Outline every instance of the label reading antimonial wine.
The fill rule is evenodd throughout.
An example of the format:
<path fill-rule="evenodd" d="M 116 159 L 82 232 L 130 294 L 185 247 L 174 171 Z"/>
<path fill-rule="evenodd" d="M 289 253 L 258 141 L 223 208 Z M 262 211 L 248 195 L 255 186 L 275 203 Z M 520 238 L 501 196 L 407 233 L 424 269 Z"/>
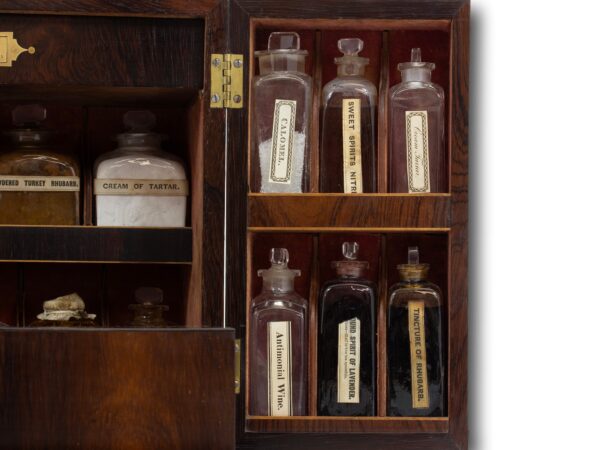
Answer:
<path fill-rule="evenodd" d="M 292 346 L 291 321 L 268 322 L 268 343 L 269 341 L 268 373 L 269 416 L 288 416 L 292 415 L 292 384 L 291 382 L 292 370 L 291 350 Z"/>
<path fill-rule="evenodd" d="M 338 325 L 338 364 L 337 387 L 337 399 L 338 403 L 360 403 L 360 320 L 357 318 L 353 318 Z"/>
<path fill-rule="evenodd" d="M 0 191 L 42 192 L 78 192 L 80 189 L 80 179 L 76 176 L 28 176 L 6 175 L 0 175 Z"/>
<path fill-rule="evenodd" d="M 285 100 L 277 99 L 275 102 L 271 149 L 271 162 L 269 174 L 269 182 L 276 183 L 291 184 L 295 122 L 296 110 L 296 101 L 292 100 Z"/>
<path fill-rule="evenodd" d="M 361 153 L 361 99 L 343 99 L 342 113 L 343 139 L 343 164 L 344 186 L 344 193 L 363 193 L 363 183 Z"/>
<path fill-rule="evenodd" d="M 429 154 L 428 151 L 428 118 L 427 111 L 406 111 L 406 138 L 408 181 L 408 188 L 410 193 L 419 193 L 430 192 Z"/>
<path fill-rule="evenodd" d="M 99 195 L 130 195 L 153 196 L 184 196 L 188 195 L 188 184 L 187 180 L 161 180 L 139 179 L 94 179 L 94 194 Z"/>
<path fill-rule="evenodd" d="M 410 301 L 408 304 L 408 313 L 411 362 L 412 402 L 412 407 L 416 409 L 424 409 L 429 408 L 429 391 L 427 369 L 427 360 L 425 340 L 426 333 L 425 326 L 425 309 L 423 301 Z"/>

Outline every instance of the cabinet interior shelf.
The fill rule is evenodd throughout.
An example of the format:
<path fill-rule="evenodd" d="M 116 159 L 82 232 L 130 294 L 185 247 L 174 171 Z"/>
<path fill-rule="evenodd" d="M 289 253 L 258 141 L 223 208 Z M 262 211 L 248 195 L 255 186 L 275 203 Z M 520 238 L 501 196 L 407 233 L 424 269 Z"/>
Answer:
<path fill-rule="evenodd" d="M 0 249 L 0 261 L 7 262 L 68 262 L 111 263 L 133 263 L 192 264 L 192 231 L 191 227 L 179 228 L 129 228 L 82 226 L 0 226 L 0 242 L 4 242 Z"/>

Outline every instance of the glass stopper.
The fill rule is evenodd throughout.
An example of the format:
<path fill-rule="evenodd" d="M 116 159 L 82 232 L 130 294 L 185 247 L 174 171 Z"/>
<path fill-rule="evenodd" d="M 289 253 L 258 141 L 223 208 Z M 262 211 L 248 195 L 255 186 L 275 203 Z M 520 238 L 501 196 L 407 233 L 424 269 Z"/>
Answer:
<path fill-rule="evenodd" d="M 419 48 L 412 48 L 411 53 L 411 62 L 422 62 L 421 55 L 421 49 Z"/>
<path fill-rule="evenodd" d="M 409 247 L 408 252 L 408 264 L 413 265 L 418 265 L 419 263 L 419 251 L 418 247 Z"/>
<path fill-rule="evenodd" d="M 287 248 L 272 248 L 270 252 L 270 262 L 274 265 L 280 266 L 287 267 L 289 260 L 289 254 Z"/>
<path fill-rule="evenodd" d="M 14 125 L 18 127 L 37 126 L 46 119 L 46 108 L 38 104 L 30 104 L 28 105 L 20 105 L 15 107 L 12 112 L 12 120 Z"/>
<path fill-rule="evenodd" d="M 346 38 L 338 40 L 338 49 L 346 56 L 357 56 L 359 52 L 363 50 L 364 43 L 361 39 L 357 38 Z"/>
<path fill-rule="evenodd" d="M 146 132 L 152 129 L 156 124 L 156 116 L 151 112 L 147 110 L 140 110 L 138 111 L 128 111 L 123 117 L 123 122 L 125 126 L 129 128 L 131 132 Z"/>
<path fill-rule="evenodd" d="M 274 32 L 270 34 L 268 42 L 268 50 L 300 50 L 300 39 L 299 35 L 295 32 Z"/>
<path fill-rule="evenodd" d="M 359 248 L 359 244 L 356 242 L 344 242 L 342 248 L 344 257 L 348 260 L 356 260 L 357 258 Z"/>
<path fill-rule="evenodd" d="M 135 290 L 135 298 L 138 303 L 148 305 L 155 305 L 163 303 L 163 293 L 162 289 L 154 287 L 140 287 Z"/>

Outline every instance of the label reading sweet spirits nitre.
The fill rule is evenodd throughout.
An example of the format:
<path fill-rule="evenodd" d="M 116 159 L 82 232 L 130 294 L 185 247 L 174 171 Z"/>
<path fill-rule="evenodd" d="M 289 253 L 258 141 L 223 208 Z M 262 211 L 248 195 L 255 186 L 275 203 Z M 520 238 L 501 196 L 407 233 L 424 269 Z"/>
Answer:
<path fill-rule="evenodd" d="M 0 175 L 0 191 L 42 192 L 79 192 L 80 188 L 80 179 L 76 176 L 27 176 L 5 175 Z"/>
<path fill-rule="evenodd" d="M 276 99 L 275 104 L 273 123 L 271 154 L 271 162 L 269 174 L 269 182 L 276 183 L 291 184 L 292 169 L 295 121 L 296 109 L 296 101 L 292 100 L 286 100 Z"/>
<path fill-rule="evenodd" d="M 353 318 L 338 325 L 338 364 L 337 387 L 337 399 L 338 403 L 360 403 L 360 320 L 357 318 Z"/>
<path fill-rule="evenodd" d="M 361 99 L 343 99 L 342 114 L 343 136 L 343 163 L 344 185 L 344 193 L 363 193 L 363 183 L 361 153 Z"/>
<path fill-rule="evenodd" d="M 292 373 L 292 346 L 291 321 L 268 322 L 268 343 L 269 341 L 268 373 L 269 416 L 288 416 L 292 415 L 292 385 L 291 381 Z"/>
<path fill-rule="evenodd" d="M 188 195 L 188 184 L 187 180 L 156 180 L 134 179 L 94 179 L 94 194 L 99 195 L 130 195 L 153 196 L 184 196 Z"/>
<path fill-rule="evenodd" d="M 425 309 L 423 301 L 409 301 L 408 306 L 409 335 L 410 341 L 411 367 L 412 395 L 412 407 L 416 409 L 424 409 L 429 408 L 430 403 L 429 398 L 429 391 L 427 369 L 427 360 L 425 340 L 426 333 L 425 326 Z"/>
<path fill-rule="evenodd" d="M 410 193 L 417 193 L 430 192 L 429 154 L 428 151 L 428 116 L 427 111 L 406 111 L 406 135 L 407 157 L 408 183 L 408 188 Z"/>

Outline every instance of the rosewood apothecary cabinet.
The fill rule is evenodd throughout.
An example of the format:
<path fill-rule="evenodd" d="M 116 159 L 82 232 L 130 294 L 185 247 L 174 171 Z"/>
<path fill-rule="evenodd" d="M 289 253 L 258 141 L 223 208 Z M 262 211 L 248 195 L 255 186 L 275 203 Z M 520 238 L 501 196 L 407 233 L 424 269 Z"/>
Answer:
<path fill-rule="evenodd" d="M 56 131 L 62 147 L 78 158 L 81 166 L 80 226 L 42 226 L 0 225 L 0 322 L 9 326 L 0 328 L 0 448 L 233 449 L 375 448 L 380 449 L 467 449 L 467 133 L 469 52 L 469 0 L 170 0 L 136 1 L 6 0 L 0 3 L 0 130 L 11 129 L 11 112 L 15 105 L 37 103 L 47 108 L 47 125 Z M 317 415 L 317 296 L 322 283 L 333 276 L 330 262 L 338 258 L 343 241 L 359 242 L 362 258 L 369 262 L 367 277 L 378 286 L 376 417 L 325 417 Z M 249 190 L 251 134 L 250 87 L 258 69 L 253 52 L 266 49 L 270 32 L 296 31 L 307 54 L 306 71 L 313 79 L 312 116 L 309 128 L 310 192 L 302 194 L 262 194 Z M 308 416 L 284 417 L 250 416 L 248 406 L 248 311 L 250 300 L 261 290 L 257 270 L 262 269 L 272 247 L 288 248 L 291 267 L 302 271 L 295 290 L 309 302 Z M 150 109 L 157 117 L 156 131 L 168 136 L 163 147 L 185 161 L 189 183 L 187 222 L 184 228 L 95 227 L 93 161 L 115 147 L 114 136 L 123 131 L 122 115 L 129 110 Z M 418 246 L 423 260 L 431 264 L 429 278 L 442 289 L 446 407 L 443 417 L 386 417 L 386 316 L 388 288 L 398 281 L 396 265 L 404 262 L 409 246 Z M 322 86 L 336 77 L 337 40 L 356 36 L 365 42 L 361 55 L 371 60 L 364 76 L 378 87 L 377 128 L 377 194 L 319 193 L 319 111 Z M 445 185 L 442 192 L 421 194 L 389 193 L 388 92 L 401 78 L 395 66 L 409 60 L 413 46 L 436 65 L 432 80 L 445 91 Z M 87 311 L 97 314 L 98 328 L 28 328 L 41 309 L 43 301 L 76 291 L 85 300 Z M 132 328 L 128 326 L 136 287 L 151 286 L 162 289 L 171 328 Z"/>

